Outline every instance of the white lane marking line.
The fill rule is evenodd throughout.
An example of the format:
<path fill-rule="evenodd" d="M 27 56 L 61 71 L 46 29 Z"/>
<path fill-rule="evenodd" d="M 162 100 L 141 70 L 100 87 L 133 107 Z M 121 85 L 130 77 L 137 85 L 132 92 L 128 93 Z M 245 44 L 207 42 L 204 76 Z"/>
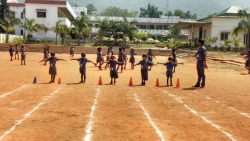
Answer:
<path fill-rule="evenodd" d="M 240 113 L 239 114 L 248 118 L 250 118 L 250 115 L 246 113 L 242 113 L 242 112 L 234 108 L 230 107 L 227 108 L 233 111 Z M 226 106 L 223 104 L 219 101 L 214 101 L 217 103 L 221 104 L 221 106 Z M 209 98 L 209 101 L 210 100 L 212 100 L 212 98 Z M 208 96 L 207 98 L 206 96 L 207 100 L 208 98 Z"/>
<path fill-rule="evenodd" d="M 92 135 L 91 131 L 93 122 L 92 119 L 93 121 L 93 115 L 95 108 L 97 104 L 97 99 L 99 95 L 100 91 L 99 87 L 97 90 L 97 92 L 95 98 L 94 103 L 91 109 L 90 119 L 88 123 L 87 128 L 85 132 L 86 132 L 86 134 L 83 140 L 86 141 L 90 141 L 91 139 L 91 135 Z"/>
<path fill-rule="evenodd" d="M 184 105 L 184 107 L 188 109 L 190 112 L 200 117 L 201 118 L 207 123 L 211 125 L 219 130 L 227 136 L 233 141 L 237 141 L 232 137 L 232 135 L 221 129 L 218 125 L 214 124 L 206 118 L 205 117 L 200 115 L 195 111 L 187 105 L 182 102 L 179 97 L 175 96 L 176 95 L 169 94 L 170 97 L 174 97 L 175 99 L 175 100 Z"/>
<path fill-rule="evenodd" d="M 8 95 L 12 94 L 12 93 L 25 87 L 25 85 L 23 86 L 18 88 L 10 92 L 4 94 L 0 96 L 0 98 L 3 98 L 7 96 Z"/>
<path fill-rule="evenodd" d="M 0 138 L 1 141 L 6 135 L 7 135 L 13 131 L 14 131 L 15 128 L 19 125 L 26 119 L 35 111 L 41 106 L 45 103 L 43 102 L 45 102 L 49 99 L 55 94 L 59 91 L 57 90 L 60 90 L 60 88 L 59 88 L 55 91 L 46 99 L 35 107 L 34 108 L 33 110 L 26 114 L 25 114 L 24 118 L 20 120 L 11 128 L 3 134 Z"/>
<path fill-rule="evenodd" d="M 153 127 L 156 131 L 156 132 L 161 139 L 162 141 L 166 141 L 165 140 L 160 130 L 156 127 L 154 123 L 151 119 L 149 113 L 148 113 L 140 102 L 140 101 L 136 93 L 134 94 L 135 98 L 135 99 L 139 104 L 141 108 L 144 112 L 144 113 Z"/>
<path fill-rule="evenodd" d="M 234 109 L 236 108 L 228 107 L 230 109 L 234 111 L 239 113 L 239 114 L 244 116 L 248 118 L 250 118 L 250 115 L 246 114 L 248 113 L 243 113 L 238 110 Z"/>

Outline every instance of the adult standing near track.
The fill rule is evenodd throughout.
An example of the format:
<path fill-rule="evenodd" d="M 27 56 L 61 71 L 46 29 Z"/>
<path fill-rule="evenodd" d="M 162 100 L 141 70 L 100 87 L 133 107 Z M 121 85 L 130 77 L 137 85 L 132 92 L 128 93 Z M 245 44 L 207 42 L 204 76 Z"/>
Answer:
<path fill-rule="evenodd" d="M 197 87 L 204 88 L 205 86 L 205 78 L 206 80 L 205 73 L 205 67 L 206 69 L 208 68 L 206 62 L 206 50 L 204 46 L 204 42 L 203 40 L 199 40 L 198 46 L 199 46 L 198 52 L 196 53 L 194 57 L 198 58 L 197 59 L 197 63 L 196 67 L 198 76 L 198 81 L 196 85 L 192 87 Z M 202 79 L 202 84 L 201 82 Z"/>

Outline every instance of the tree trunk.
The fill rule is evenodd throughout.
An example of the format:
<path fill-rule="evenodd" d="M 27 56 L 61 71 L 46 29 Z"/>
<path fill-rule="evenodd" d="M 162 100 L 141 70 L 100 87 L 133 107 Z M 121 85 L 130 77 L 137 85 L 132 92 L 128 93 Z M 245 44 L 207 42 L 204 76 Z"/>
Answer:
<path fill-rule="evenodd" d="M 56 46 L 57 44 L 57 31 L 56 33 Z"/>
<path fill-rule="evenodd" d="M 246 45 L 247 47 L 246 46 L 247 51 L 250 49 L 249 44 L 250 33 L 248 33 L 247 38 L 246 42 L 247 41 Z"/>
<path fill-rule="evenodd" d="M 126 42 L 127 44 L 126 37 L 127 36 L 124 36 L 125 38 L 125 48 L 126 46 Z"/>
<path fill-rule="evenodd" d="M 7 31 L 6 43 L 8 43 L 9 37 L 8 38 L 9 33 Z"/>

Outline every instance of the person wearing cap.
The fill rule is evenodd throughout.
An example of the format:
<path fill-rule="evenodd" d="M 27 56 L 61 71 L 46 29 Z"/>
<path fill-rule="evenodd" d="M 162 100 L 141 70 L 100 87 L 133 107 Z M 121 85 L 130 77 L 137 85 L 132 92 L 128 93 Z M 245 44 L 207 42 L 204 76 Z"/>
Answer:
<path fill-rule="evenodd" d="M 121 65 L 125 63 L 123 62 L 119 62 L 115 60 L 117 58 L 113 55 L 112 55 L 109 62 L 108 61 L 105 67 L 106 69 L 109 64 L 110 70 L 110 74 L 111 80 L 110 84 L 114 84 L 112 83 L 116 84 L 116 80 L 119 76 L 118 77 L 118 72 L 116 68 L 117 65 Z"/>
<path fill-rule="evenodd" d="M 56 62 L 60 60 L 65 61 L 67 60 L 57 58 L 56 56 L 55 58 L 55 53 L 51 53 L 50 55 L 52 56 L 48 58 L 40 61 L 39 63 L 45 61 L 45 65 L 44 63 L 45 66 L 48 61 L 50 62 L 49 73 L 50 76 L 51 74 L 51 81 L 48 83 L 54 83 L 55 81 L 55 77 L 57 74 Z"/>
<path fill-rule="evenodd" d="M 94 63 L 92 64 L 97 65 L 95 63 L 91 61 L 84 57 L 86 57 L 86 54 L 82 53 L 81 56 L 81 58 L 77 59 L 72 59 L 70 60 L 75 60 L 79 61 L 79 65 L 80 65 L 79 71 L 81 75 L 81 81 L 78 83 L 82 83 L 86 82 L 86 64 L 89 62 Z M 83 81 L 83 77 L 84 75 L 84 79 Z"/>
<path fill-rule="evenodd" d="M 204 88 L 205 86 L 205 79 L 206 81 L 205 72 L 205 68 L 207 69 L 208 67 L 206 63 L 206 50 L 204 46 L 204 42 L 203 40 L 199 40 L 198 44 L 199 48 L 197 52 L 194 57 L 198 58 L 197 59 L 196 70 L 197 68 L 198 79 L 197 83 L 192 87 L 198 88 L 196 87 Z M 202 79 L 202 84 L 201 82 Z"/>

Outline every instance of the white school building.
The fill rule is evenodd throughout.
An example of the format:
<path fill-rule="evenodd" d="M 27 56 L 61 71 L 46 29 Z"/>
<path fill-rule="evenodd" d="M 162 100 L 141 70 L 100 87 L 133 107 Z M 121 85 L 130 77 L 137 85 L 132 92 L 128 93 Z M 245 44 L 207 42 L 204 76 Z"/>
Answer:
<path fill-rule="evenodd" d="M 56 22 L 60 20 L 62 21 L 61 24 L 62 25 L 69 27 L 71 26 L 71 22 L 75 20 L 77 16 L 79 16 L 82 14 L 86 14 L 88 10 L 84 7 L 74 7 L 73 9 L 67 1 L 41 0 L 27 0 L 23 3 L 19 3 L 15 0 L 8 0 L 8 4 L 10 7 L 10 9 L 16 13 L 16 17 L 21 19 L 23 24 L 25 21 L 25 17 L 29 19 L 34 19 L 37 23 L 42 25 L 47 28 L 51 28 L 51 27 L 55 26 Z M 48 31 L 46 34 L 44 30 L 39 31 L 41 32 L 36 33 L 32 33 L 34 39 L 38 38 L 41 39 L 56 39 L 56 34 L 52 31 Z M 27 36 L 27 34 L 24 29 L 18 26 L 14 26 L 16 35 L 21 35 L 25 37 Z M 58 35 L 58 39 L 60 39 L 60 35 Z M 77 14 L 75 14 L 75 10 Z"/>
<path fill-rule="evenodd" d="M 189 31 L 188 40 L 197 38 L 199 39 L 206 38 L 211 39 L 209 38 L 217 37 L 218 39 L 214 46 L 216 45 L 216 46 L 220 47 L 221 41 L 222 43 L 225 39 L 228 40 L 232 40 L 235 35 L 233 35 L 233 29 L 237 27 L 240 20 L 240 18 L 236 15 L 238 15 L 238 11 L 243 8 L 241 8 L 236 6 L 232 6 L 228 8 L 217 14 L 213 16 L 202 19 L 195 21 L 181 21 L 174 25 L 174 28 L 181 29 L 186 29 Z M 237 39 L 241 38 L 243 42 L 246 43 L 246 36 L 243 34 L 245 33 L 242 33 L 238 34 Z M 234 47 L 234 44 L 230 46 Z"/>

